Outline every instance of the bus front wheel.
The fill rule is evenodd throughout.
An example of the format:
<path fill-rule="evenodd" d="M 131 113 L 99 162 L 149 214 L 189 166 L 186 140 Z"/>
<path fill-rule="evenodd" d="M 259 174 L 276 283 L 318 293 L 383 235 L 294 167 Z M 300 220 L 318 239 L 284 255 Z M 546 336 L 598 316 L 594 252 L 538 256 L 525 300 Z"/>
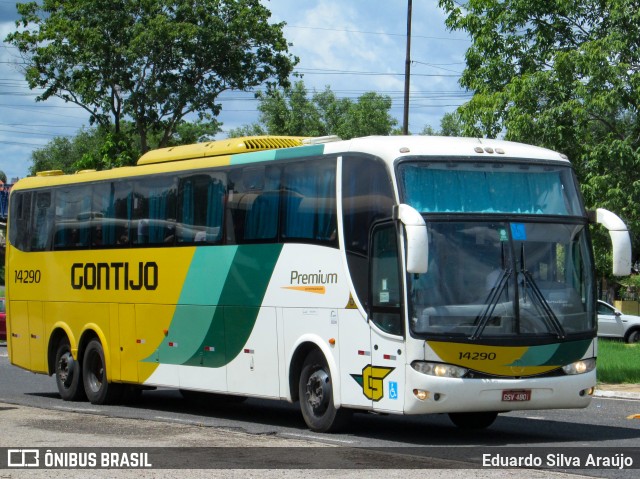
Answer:
<path fill-rule="evenodd" d="M 80 364 L 72 355 L 69 341 L 66 337 L 61 339 L 56 350 L 55 361 L 55 370 L 56 384 L 61 398 L 66 401 L 80 401 L 86 398 L 82 380 L 82 374 Z"/>
<path fill-rule="evenodd" d="M 336 409 L 334 405 L 331 373 L 323 354 L 319 350 L 314 350 L 306 358 L 301 372 L 299 384 L 299 396 L 301 411 L 304 419 L 309 428 L 316 432 L 330 432 L 335 431 L 343 427 L 348 419 L 348 411 L 344 409 Z"/>
<path fill-rule="evenodd" d="M 492 425 L 499 413 L 495 412 L 470 412 L 468 413 L 450 413 L 449 417 L 454 424 L 459 428 L 468 430 L 475 429 L 483 429 Z"/>
<path fill-rule="evenodd" d="M 92 404 L 109 404 L 117 401 L 120 397 L 122 392 L 121 384 L 109 383 L 107 375 L 103 348 L 99 340 L 94 339 L 89 342 L 86 348 L 84 355 L 82 372 L 85 390 L 87 397 Z"/>

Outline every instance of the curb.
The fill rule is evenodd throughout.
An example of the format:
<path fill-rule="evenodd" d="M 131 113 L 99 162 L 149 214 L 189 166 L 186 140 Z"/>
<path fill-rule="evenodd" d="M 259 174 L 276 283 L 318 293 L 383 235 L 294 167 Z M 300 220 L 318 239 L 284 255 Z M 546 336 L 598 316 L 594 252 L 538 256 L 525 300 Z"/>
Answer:
<path fill-rule="evenodd" d="M 640 400 L 640 392 L 620 391 L 600 390 L 595 392 L 594 397 L 606 398 L 613 399 L 629 399 Z"/>

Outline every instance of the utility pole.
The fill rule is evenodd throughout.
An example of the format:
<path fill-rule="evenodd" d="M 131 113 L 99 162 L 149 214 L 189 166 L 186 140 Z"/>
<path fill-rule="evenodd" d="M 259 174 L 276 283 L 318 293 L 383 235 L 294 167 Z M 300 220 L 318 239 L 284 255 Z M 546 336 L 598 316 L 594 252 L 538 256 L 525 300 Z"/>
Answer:
<path fill-rule="evenodd" d="M 403 134 L 408 136 L 409 132 L 408 124 L 409 122 L 409 97 L 410 85 L 411 41 L 411 30 L 412 8 L 412 0 L 408 0 L 407 23 L 406 57 L 405 62 L 405 76 L 404 99 L 403 124 Z"/>

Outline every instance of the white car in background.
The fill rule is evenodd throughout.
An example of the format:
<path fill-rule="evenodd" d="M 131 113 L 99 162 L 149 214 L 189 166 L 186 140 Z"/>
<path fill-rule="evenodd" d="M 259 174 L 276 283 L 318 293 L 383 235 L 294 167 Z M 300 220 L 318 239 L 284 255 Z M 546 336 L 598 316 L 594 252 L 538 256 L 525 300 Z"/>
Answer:
<path fill-rule="evenodd" d="M 606 302 L 598 300 L 597 308 L 598 324 L 598 336 L 605 338 L 619 338 L 623 339 L 628 343 L 635 343 L 640 341 L 640 316 L 624 314 Z"/>

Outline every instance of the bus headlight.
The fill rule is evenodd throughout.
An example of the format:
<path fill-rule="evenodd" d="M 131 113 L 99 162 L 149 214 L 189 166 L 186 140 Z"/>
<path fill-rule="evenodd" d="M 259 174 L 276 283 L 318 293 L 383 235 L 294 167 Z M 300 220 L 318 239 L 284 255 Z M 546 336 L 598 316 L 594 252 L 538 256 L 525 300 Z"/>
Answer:
<path fill-rule="evenodd" d="M 568 375 L 584 374 L 594 370 L 596 366 L 596 361 L 594 357 L 589 359 L 584 359 L 562 367 L 563 371 Z"/>
<path fill-rule="evenodd" d="M 459 378 L 464 377 L 468 370 L 468 369 L 448 364 L 440 363 L 435 363 L 419 361 L 415 361 L 410 365 L 417 371 L 423 374 L 440 377 Z"/>

